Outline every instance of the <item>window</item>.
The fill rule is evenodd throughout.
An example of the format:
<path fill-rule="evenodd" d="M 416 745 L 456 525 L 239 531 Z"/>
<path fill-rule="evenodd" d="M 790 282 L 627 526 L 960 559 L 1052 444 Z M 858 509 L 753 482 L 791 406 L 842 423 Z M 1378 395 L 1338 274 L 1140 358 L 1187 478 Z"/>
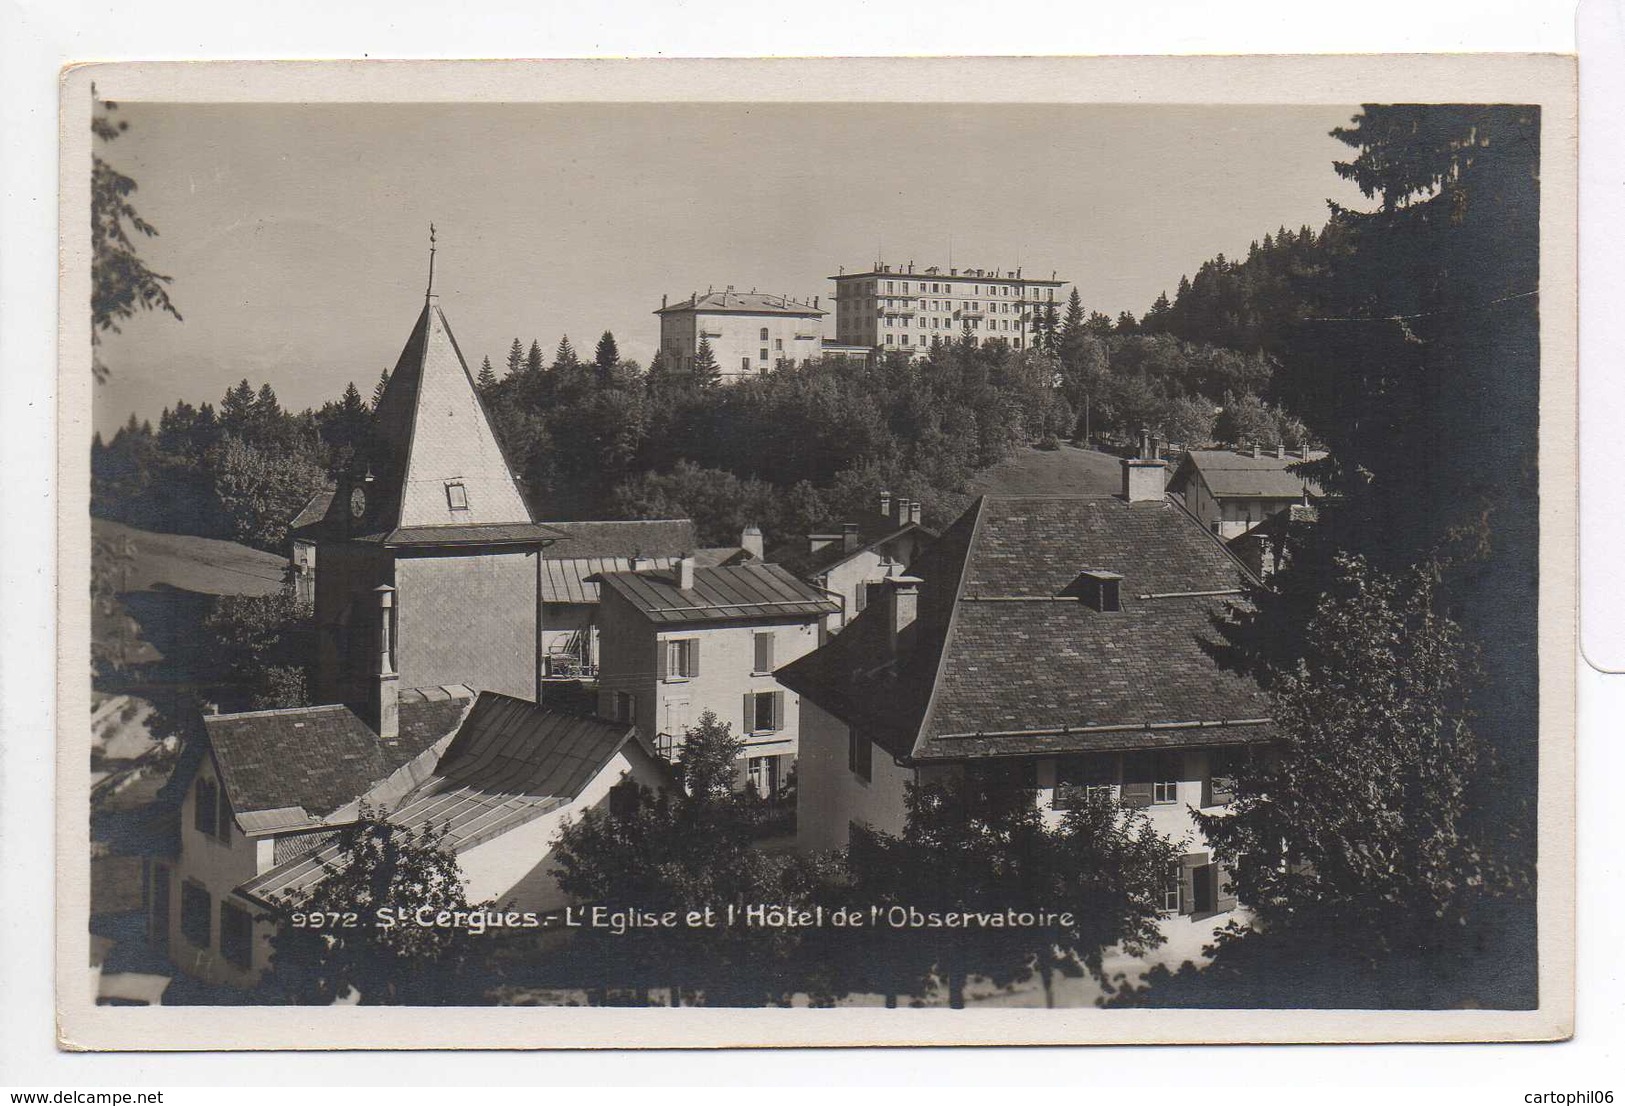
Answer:
<path fill-rule="evenodd" d="M 744 727 L 746 733 L 767 733 L 776 732 L 783 729 L 783 703 L 784 693 L 780 691 L 748 692 L 744 694 Z"/>
<path fill-rule="evenodd" d="M 612 818 L 625 818 L 635 816 L 641 804 L 641 797 L 638 784 L 634 780 L 626 779 L 612 786 L 609 793 L 609 812 Z"/>
<path fill-rule="evenodd" d="M 213 779 L 200 775 L 197 780 L 194 789 L 194 827 L 198 832 L 212 837 L 217 833 L 218 819 L 218 787 Z"/>
<path fill-rule="evenodd" d="M 849 770 L 860 779 L 866 782 L 870 781 L 872 773 L 872 745 L 870 741 L 855 730 L 849 728 Z"/>
<path fill-rule="evenodd" d="M 222 901 L 220 908 L 220 947 L 222 956 L 229 963 L 245 971 L 251 967 L 252 957 L 253 919 L 249 912 L 232 903 Z"/>
<path fill-rule="evenodd" d="M 619 722 L 631 724 L 636 723 L 636 698 L 631 692 L 617 691 L 614 696 L 614 719 Z"/>
<path fill-rule="evenodd" d="M 684 639 L 669 639 L 663 643 L 662 657 L 663 665 L 659 677 L 663 680 L 689 679 L 698 675 L 698 639 L 688 638 Z"/>
<path fill-rule="evenodd" d="M 211 947 L 211 896 L 203 885 L 191 880 L 183 882 L 181 893 L 181 926 L 183 937 L 196 948 L 205 949 Z"/>
<path fill-rule="evenodd" d="M 149 939 L 156 949 L 167 952 L 169 945 L 169 926 L 171 903 L 171 870 L 167 864 L 153 863 L 149 893 L 150 914 L 149 927 Z"/>
<path fill-rule="evenodd" d="M 776 795 L 780 788 L 780 769 L 781 757 L 776 755 L 748 757 L 747 778 L 759 796 L 768 797 Z"/>
<path fill-rule="evenodd" d="M 466 487 L 461 481 L 451 481 L 446 484 L 446 492 L 449 508 L 453 510 L 468 510 Z"/>
<path fill-rule="evenodd" d="M 1241 755 L 1239 750 L 1212 750 L 1208 756 L 1208 775 L 1203 806 L 1215 806 L 1228 804 L 1234 800 L 1234 778 Z"/>
<path fill-rule="evenodd" d="M 1179 754 L 1162 753 L 1155 757 L 1155 773 L 1152 783 L 1152 803 L 1157 804 L 1171 804 L 1178 802 L 1178 780 L 1182 773 L 1183 759 Z"/>
<path fill-rule="evenodd" d="M 760 329 L 759 336 L 761 341 L 767 341 L 769 337 L 769 329 L 765 327 Z"/>
<path fill-rule="evenodd" d="M 753 637 L 754 656 L 753 663 L 753 674 L 762 675 L 771 673 L 774 668 L 775 633 L 770 630 L 754 632 Z"/>
<path fill-rule="evenodd" d="M 768 359 L 769 353 L 768 348 L 764 347 L 759 350 L 759 360 L 765 363 Z"/>
<path fill-rule="evenodd" d="M 1166 872 L 1162 893 L 1162 911 L 1170 913 L 1179 913 L 1181 904 L 1181 887 L 1182 867 L 1181 863 L 1176 862 L 1169 865 Z"/>
<path fill-rule="evenodd" d="M 775 351 L 783 351 L 783 341 L 781 337 L 780 339 L 774 339 L 774 347 Z"/>
<path fill-rule="evenodd" d="M 1057 763 L 1056 787 L 1052 806 L 1057 810 L 1075 809 L 1087 801 L 1102 797 L 1110 799 L 1115 796 L 1118 772 L 1117 757 L 1111 754 L 1083 754 L 1061 758 Z"/>
<path fill-rule="evenodd" d="M 741 358 L 741 367 L 742 371 L 749 371 L 751 367 L 751 363 L 749 358 L 746 356 Z"/>

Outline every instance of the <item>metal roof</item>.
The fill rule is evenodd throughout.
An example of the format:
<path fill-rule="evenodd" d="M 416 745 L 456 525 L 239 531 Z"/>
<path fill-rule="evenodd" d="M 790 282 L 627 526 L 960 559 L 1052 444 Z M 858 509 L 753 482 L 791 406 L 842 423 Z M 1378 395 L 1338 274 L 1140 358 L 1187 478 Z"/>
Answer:
<path fill-rule="evenodd" d="M 599 579 L 655 623 L 664 624 L 766 618 L 810 618 L 839 611 L 839 605 L 777 564 L 749 564 L 694 569 L 694 587 L 686 590 L 678 588 L 674 569 L 649 572 L 617 572 L 600 575 Z"/>
<path fill-rule="evenodd" d="M 1254 498 L 1291 499 L 1303 495 L 1306 490 L 1312 495 L 1322 494 L 1318 484 L 1293 471 L 1291 467 L 1308 460 L 1315 460 L 1325 456 L 1324 452 L 1310 451 L 1307 457 L 1278 457 L 1268 453 L 1255 458 L 1252 454 L 1225 450 L 1198 450 L 1189 452 L 1170 482 L 1172 488 L 1184 487 L 1193 472 L 1199 474 L 1215 498 Z"/>
<path fill-rule="evenodd" d="M 498 693 L 482 692 L 431 776 L 387 817 L 390 822 L 412 829 L 445 827 L 445 844 L 456 852 L 470 849 L 572 802 L 628 742 L 637 740 L 635 727 L 588 716 L 571 714 Z M 269 870 L 240 886 L 240 893 L 266 904 L 297 902 L 326 877 L 343 855 L 343 845 L 336 841 Z"/>
<path fill-rule="evenodd" d="M 768 315 L 786 315 L 815 318 L 828 313 L 810 303 L 798 301 L 786 296 L 752 292 L 742 293 L 726 290 L 696 295 L 685 301 L 655 310 L 656 315 L 686 312 Z"/>
<path fill-rule="evenodd" d="M 541 566 L 541 598 L 544 603 L 563 604 L 597 604 L 600 600 L 599 584 L 593 578 L 599 574 L 631 570 L 631 557 L 582 557 L 569 559 L 544 559 Z M 674 556 L 647 558 L 649 568 L 667 568 L 676 561 Z"/>

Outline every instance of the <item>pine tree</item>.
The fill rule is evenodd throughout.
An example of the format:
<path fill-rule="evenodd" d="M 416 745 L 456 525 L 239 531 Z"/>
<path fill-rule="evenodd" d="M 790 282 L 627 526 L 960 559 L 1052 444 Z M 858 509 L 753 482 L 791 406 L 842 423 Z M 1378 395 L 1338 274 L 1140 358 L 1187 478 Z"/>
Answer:
<path fill-rule="evenodd" d="M 600 381 L 607 384 L 613 379 L 613 375 L 620 359 L 617 344 L 611 331 L 605 330 L 597 345 L 594 359 Z"/>
<path fill-rule="evenodd" d="M 1083 336 L 1086 319 L 1080 295 L 1075 286 L 1068 299 L 1064 317 L 1060 325 L 1059 342 L 1063 350 L 1069 347 Z"/>
<path fill-rule="evenodd" d="M 525 360 L 525 368 L 527 373 L 533 376 L 540 374 L 543 368 L 543 356 L 538 341 L 533 339 Z"/>
<path fill-rule="evenodd" d="M 1055 304 L 1051 301 L 1044 312 L 1045 343 L 1043 348 L 1047 351 L 1054 352 L 1058 346 L 1060 323 L 1059 313 Z"/>
<path fill-rule="evenodd" d="M 566 334 L 560 340 L 556 348 L 554 361 L 552 367 L 555 371 L 573 369 L 579 365 L 579 360 Z"/>
<path fill-rule="evenodd" d="M 519 339 L 515 336 L 509 350 L 506 363 L 508 375 L 512 376 L 519 373 L 524 363 L 525 356 L 524 349 Z"/>
<path fill-rule="evenodd" d="M 694 383 L 700 387 L 709 387 L 719 382 L 721 374 L 712 349 L 707 338 L 703 337 L 694 357 L 692 375 Z"/>
<path fill-rule="evenodd" d="M 387 387 L 390 375 L 390 371 L 387 369 L 382 370 L 372 396 L 371 405 L 373 410 L 376 411 Z"/>
<path fill-rule="evenodd" d="M 482 395 L 488 394 L 496 385 L 497 379 L 488 356 L 484 356 L 477 380 L 477 388 Z"/>

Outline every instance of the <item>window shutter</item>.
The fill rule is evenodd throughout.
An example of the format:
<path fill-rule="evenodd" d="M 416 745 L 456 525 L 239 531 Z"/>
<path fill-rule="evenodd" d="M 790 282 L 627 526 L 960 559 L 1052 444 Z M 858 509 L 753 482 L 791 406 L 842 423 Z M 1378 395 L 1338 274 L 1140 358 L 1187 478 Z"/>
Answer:
<path fill-rule="evenodd" d="M 1235 888 L 1231 882 L 1232 876 L 1230 868 L 1225 864 L 1215 861 L 1215 881 L 1216 909 L 1220 911 L 1230 911 L 1236 909 L 1238 900 Z"/>
<path fill-rule="evenodd" d="M 754 732 L 755 714 L 755 694 L 747 691 L 743 696 L 743 733 L 748 734 Z"/>
<path fill-rule="evenodd" d="M 225 789 L 222 785 L 218 790 L 217 836 L 223 843 L 230 844 L 232 819 L 229 798 Z"/>
<path fill-rule="evenodd" d="M 784 691 L 776 691 L 772 693 L 773 715 L 773 730 L 778 731 L 785 729 L 784 716 Z"/>
<path fill-rule="evenodd" d="M 759 673 L 768 673 L 773 671 L 774 665 L 774 657 L 775 635 L 772 631 L 758 632 L 754 635 L 755 653 L 755 671 Z"/>
<path fill-rule="evenodd" d="M 1196 889 L 1195 884 L 1196 872 L 1206 864 L 1206 854 L 1187 854 L 1181 859 L 1179 893 L 1180 902 L 1179 913 L 1187 915 L 1196 913 Z"/>
<path fill-rule="evenodd" d="M 698 677 L 700 673 L 700 641 L 696 638 L 686 640 L 684 647 L 686 660 L 684 675 L 691 678 Z"/>
<path fill-rule="evenodd" d="M 1136 809 L 1148 807 L 1153 803 L 1153 787 L 1151 777 L 1152 761 L 1147 754 L 1128 754 L 1123 759 L 1123 780 L 1120 794 L 1122 806 Z"/>
<path fill-rule="evenodd" d="M 668 663 L 670 651 L 669 642 L 657 639 L 656 643 L 657 661 L 657 679 L 662 682 L 669 680 L 670 676 Z"/>

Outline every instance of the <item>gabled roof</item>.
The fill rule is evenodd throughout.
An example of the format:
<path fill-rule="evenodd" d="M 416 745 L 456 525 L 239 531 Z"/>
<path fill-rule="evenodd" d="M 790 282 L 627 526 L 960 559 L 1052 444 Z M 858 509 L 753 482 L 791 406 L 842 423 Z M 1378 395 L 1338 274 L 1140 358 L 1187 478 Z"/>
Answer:
<path fill-rule="evenodd" d="M 547 556 L 551 558 L 627 558 L 635 554 L 647 557 L 676 556 L 693 549 L 697 542 L 694 523 L 690 518 L 654 520 L 549 521 L 544 524 L 559 535 L 558 543 L 549 549 Z"/>
<path fill-rule="evenodd" d="M 868 734 L 897 757 L 932 760 L 1260 740 L 1268 704 L 1255 682 L 1219 667 L 1211 650 L 1220 642 L 1210 621 L 1226 602 L 1235 602 L 1249 575 L 1239 562 L 1181 506 L 1169 501 L 1129 504 L 1117 497 L 1011 497 L 983 497 L 916 560 L 909 573 L 922 579 L 916 640 L 906 657 L 892 662 L 885 633 L 886 604 L 872 604 L 827 645 L 777 671 L 780 681 Z M 1085 568 L 1121 573 L 1121 612 L 1104 613 L 1069 595 Z"/>
<path fill-rule="evenodd" d="M 849 551 L 845 547 L 840 523 L 819 528 L 814 533 L 827 534 L 834 539 L 817 550 L 810 549 L 806 537 L 798 544 L 787 544 L 774 552 L 769 558 L 803 579 L 811 579 L 823 575 L 846 561 L 863 553 L 872 551 L 911 532 L 924 539 L 935 535 L 916 523 L 898 524 L 895 520 L 875 512 L 864 512 L 853 518 L 844 521 L 858 524 L 858 545 Z"/>
<path fill-rule="evenodd" d="M 372 478 L 363 484 L 367 506 L 361 524 L 351 524 L 349 492 L 341 488 L 327 512 L 326 521 L 340 532 L 393 544 L 433 543 L 435 529 L 444 528 L 469 536 L 489 527 L 497 543 L 546 537 L 548 531 L 538 530 L 507 463 L 462 354 L 439 306 L 425 303 L 374 412 L 372 438 L 362 459 Z M 454 507 L 447 485 L 461 483 L 463 508 Z M 465 535 L 456 544 L 476 544 Z"/>
<path fill-rule="evenodd" d="M 1303 495 L 1306 489 L 1311 495 L 1321 495 L 1321 489 L 1317 484 L 1292 471 L 1291 466 L 1324 456 L 1324 452 L 1310 451 L 1306 457 L 1279 458 L 1269 454 L 1255 458 L 1252 454 L 1225 450 L 1189 452 L 1170 482 L 1172 488 L 1181 488 L 1193 473 L 1200 473 L 1211 494 L 1218 498 L 1262 498 L 1289 499 Z"/>
<path fill-rule="evenodd" d="M 456 852 L 475 847 L 574 801 L 629 741 L 658 763 L 652 751 L 641 745 L 634 726 L 545 708 L 535 703 L 492 692 L 482 691 L 431 775 L 388 816 L 390 822 L 416 830 L 428 826 L 446 829 L 445 843 Z M 245 895 L 268 904 L 301 900 L 342 856 L 338 844 L 331 843 L 261 874 L 238 889 Z"/>
<path fill-rule="evenodd" d="M 688 300 L 665 307 L 653 312 L 658 315 L 694 311 L 706 313 L 761 315 L 788 315 L 811 318 L 818 318 L 828 313 L 811 304 L 780 295 L 763 294 L 754 292 L 742 293 L 727 290 L 694 295 Z"/>
<path fill-rule="evenodd" d="M 749 563 L 719 567 L 695 567 L 693 589 L 679 589 L 674 569 L 639 572 L 616 572 L 601 574 L 598 581 L 618 594 L 653 623 L 670 624 L 749 619 L 812 617 L 838 612 L 838 605 L 776 564 Z"/>
<path fill-rule="evenodd" d="M 548 557 L 542 561 L 540 583 L 542 602 L 553 604 L 597 604 L 600 600 L 600 588 L 597 578 L 605 573 L 631 570 L 631 559 L 627 557 L 594 556 L 565 559 Z M 669 568 L 677 559 L 671 556 L 649 558 L 648 568 Z"/>
<path fill-rule="evenodd" d="M 474 700 L 471 688 L 458 685 L 402 690 L 399 696 L 399 735 L 384 740 L 350 708 L 341 704 L 208 716 L 202 720 L 232 809 L 239 819 L 261 813 L 267 826 L 287 823 L 297 808 L 316 820 L 343 808 L 455 729 Z"/>

